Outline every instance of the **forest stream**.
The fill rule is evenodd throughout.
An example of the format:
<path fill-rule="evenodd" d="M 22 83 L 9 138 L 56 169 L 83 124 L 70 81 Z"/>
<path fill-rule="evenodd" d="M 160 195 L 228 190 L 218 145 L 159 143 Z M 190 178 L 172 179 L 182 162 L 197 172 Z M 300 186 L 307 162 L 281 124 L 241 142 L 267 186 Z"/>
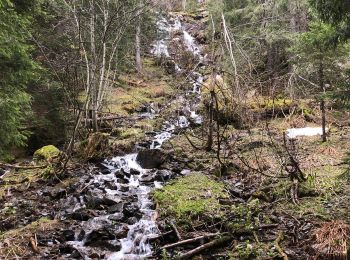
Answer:
<path fill-rule="evenodd" d="M 218 260 L 279 259 L 288 260 L 310 259 L 348 260 L 350 251 L 350 113 L 350 42 L 350 5 L 341 0 L 334 0 L 331 5 L 325 0 L 276 1 L 230 0 L 83 0 L 0 0 L 0 259 L 72 259 L 95 260 L 187 259 Z"/>
<path fill-rule="evenodd" d="M 96 247 L 95 239 L 99 236 L 110 236 L 110 240 L 104 241 L 105 259 L 143 259 L 152 256 L 153 252 L 150 240 L 160 234 L 156 222 L 157 214 L 149 194 L 154 189 L 158 189 L 177 174 L 168 170 L 160 170 L 155 168 L 152 162 L 156 162 L 162 154 L 162 143 L 171 138 L 174 132 L 190 127 L 191 124 L 200 125 L 202 121 L 201 116 L 197 114 L 197 108 L 201 93 L 201 87 L 203 83 L 203 77 L 197 70 L 205 64 L 205 57 L 202 53 L 200 47 L 192 36 L 187 32 L 177 16 L 165 16 L 159 14 L 157 25 L 159 39 L 153 44 L 151 53 L 159 58 L 165 57 L 174 63 L 177 72 L 181 71 L 181 67 L 175 63 L 174 59 L 169 52 L 169 45 L 173 38 L 175 33 L 186 49 L 201 62 L 187 77 L 189 80 L 188 91 L 176 97 L 172 102 L 176 102 L 178 106 L 183 108 L 165 122 L 160 131 L 155 133 L 150 145 L 138 153 L 133 153 L 105 160 L 102 164 L 105 168 L 91 179 L 85 193 L 94 200 L 100 200 L 113 205 L 108 208 L 107 213 L 100 215 L 82 223 L 83 233 L 76 234 L 76 241 L 68 242 L 86 259 L 90 259 Z M 67 206 L 62 217 L 68 214 L 75 214 L 81 209 L 87 207 L 86 203 L 95 203 L 83 196 L 78 197 L 73 196 L 67 198 Z M 151 106 L 148 112 L 139 115 L 144 118 L 153 117 L 162 111 L 155 111 Z M 190 171 L 186 169 L 182 169 L 179 175 L 186 175 Z M 115 220 L 119 222 L 118 228 L 113 230 Z M 118 238 L 112 239 L 114 231 Z M 63 257 L 71 259 L 69 254 Z M 102 231 L 108 229 L 106 234 Z"/>

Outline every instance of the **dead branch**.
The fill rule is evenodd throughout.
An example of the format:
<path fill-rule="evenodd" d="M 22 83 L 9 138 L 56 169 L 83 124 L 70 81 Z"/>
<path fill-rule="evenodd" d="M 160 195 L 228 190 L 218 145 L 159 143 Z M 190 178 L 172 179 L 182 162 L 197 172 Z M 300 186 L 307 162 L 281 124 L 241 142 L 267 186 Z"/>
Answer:
<path fill-rule="evenodd" d="M 182 239 L 181 235 L 178 230 L 174 222 L 175 221 L 170 221 L 170 224 L 174 231 L 179 241 L 183 240 Z"/>
<path fill-rule="evenodd" d="M 197 254 L 212 247 L 220 245 L 229 241 L 232 240 L 232 236 L 226 235 L 228 236 L 224 236 L 212 241 L 202 245 L 179 256 L 179 259 L 183 260 L 184 259 L 188 259 Z"/>
<path fill-rule="evenodd" d="M 201 236 L 189 239 L 184 240 L 171 244 L 166 245 L 161 248 L 162 249 L 168 249 L 180 246 L 181 245 L 189 244 L 192 243 L 197 242 L 204 239 L 214 237 L 221 235 L 224 235 L 221 233 L 217 233 L 213 234 L 208 234 Z"/>
<path fill-rule="evenodd" d="M 49 165 L 47 164 L 43 165 L 31 166 L 25 166 L 15 165 L 3 163 L 0 162 L 0 167 L 2 167 L 14 169 L 42 169 L 47 167 Z"/>
<path fill-rule="evenodd" d="M 30 240 L 30 245 L 34 253 L 35 252 L 37 254 L 41 253 L 40 252 L 38 248 L 37 243 L 36 234 L 34 239 L 34 237 L 31 237 Z"/>
<path fill-rule="evenodd" d="M 281 230 L 279 233 L 279 234 L 274 243 L 277 250 L 283 258 L 284 260 L 288 260 L 288 257 L 279 244 L 283 238 L 283 234 Z"/>

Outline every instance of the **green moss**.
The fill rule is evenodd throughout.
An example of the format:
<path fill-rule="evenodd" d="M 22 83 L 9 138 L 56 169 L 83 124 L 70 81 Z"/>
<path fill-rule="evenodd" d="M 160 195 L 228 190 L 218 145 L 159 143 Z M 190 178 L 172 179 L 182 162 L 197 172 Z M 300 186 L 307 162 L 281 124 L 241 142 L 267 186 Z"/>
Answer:
<path fill-rule="evenodd" d="M 250 107 L 253 109 L 280 109 L 291 106 L 293 104 L 293 100 L 289 99 L 281 98 L 273 99 L 263 98 L 259 98 L 258 101 L 255 101 L 250 103 Z"/>
<path fill-rule="evenodd" d="M 221 206 L 219 203 L 219 198 L 228 198 L 228 194 L 224 189 L 224 185 L 205 175 L 196 173 L 187 176 L 180 179 L 176 180 L 163 188 L 154 192 L 154 199 L 159 206 L 161 215 L 165 217 L 175 217 L 179 223 L 185 223 L 190 221 L 197 217 L 204 218 L 211 218 L 220 217 L 222 213 L 220 210 Z"/>
<path fill-rule="evenodd" d="M 24 182 L 26 185 L 30 185 L 30 183 L 34 182 L 41 178 L 41 173 L 42 169 L 33 169 L 19 170 L 15 170 L 13 169 L 7 174 L 2 178 L 3 183 L 0 186 L 0 201 L 4 199 L 7 193 L 9 188 L 14 189 L 21 186 Z"/>
<path fill-rule="evenodd" d="M 45 146 L 39 149 L 34 153 L 33 158 L 37 160 L 49 160 L 53 158 L 54 157 L 58 156 L 60 154 L 60 150 L 54 146 L 52 145 L 47 145 L 49 146 Z"/>

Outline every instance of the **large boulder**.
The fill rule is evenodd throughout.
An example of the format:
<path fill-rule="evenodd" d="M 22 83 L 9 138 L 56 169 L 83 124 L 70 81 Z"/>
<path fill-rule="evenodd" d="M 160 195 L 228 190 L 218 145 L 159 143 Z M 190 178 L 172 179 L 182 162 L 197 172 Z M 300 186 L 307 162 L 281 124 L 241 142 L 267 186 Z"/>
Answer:
<path fill-rule="evenodd" d="M 34 153 L 33 158 L 36 160 L 46 160 L 48 161 L 56 157 L 60 154 L 60 150 L 56 147 L 53 145 L 48 145 L 39 149 Z"/>
<path fill-rule="evenodd" d="M 121 249 L 121 245 L 119 241 L 116 241 L 116 236 L 115 232 L 106 228 L 101 228 L 103 229 L 98 229 L 91 232 L 85 237 L 85 241 L 84 245 L 87 246 L 100 248 L 106 250 L 114 251 L 118 251 Z"/>
<path fill-rule="evenodd" d="M 157 149 L 144 149 L 146 150 L 141 150 L 138 154 L 136 160 L 139 165 L 143 168 L 146 169 L 151 169 L 160 167 L 167 159 L 168 155 L 161 150 Z"/>

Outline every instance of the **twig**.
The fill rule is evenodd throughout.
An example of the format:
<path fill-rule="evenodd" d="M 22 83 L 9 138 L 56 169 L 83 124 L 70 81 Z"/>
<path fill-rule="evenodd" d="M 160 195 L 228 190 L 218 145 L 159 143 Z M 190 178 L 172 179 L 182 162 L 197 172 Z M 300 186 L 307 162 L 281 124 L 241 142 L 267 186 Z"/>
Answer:
<path fill-rule="evenodd" d="M 288 257 L 285 252 L 284 252 L 279 244 L 283 238 L 283 234 L 281 230 L 279 233 L 279 234 L 274 243 L 277 250 L 283 258 L 284 260 L 288 260 Z"/>

